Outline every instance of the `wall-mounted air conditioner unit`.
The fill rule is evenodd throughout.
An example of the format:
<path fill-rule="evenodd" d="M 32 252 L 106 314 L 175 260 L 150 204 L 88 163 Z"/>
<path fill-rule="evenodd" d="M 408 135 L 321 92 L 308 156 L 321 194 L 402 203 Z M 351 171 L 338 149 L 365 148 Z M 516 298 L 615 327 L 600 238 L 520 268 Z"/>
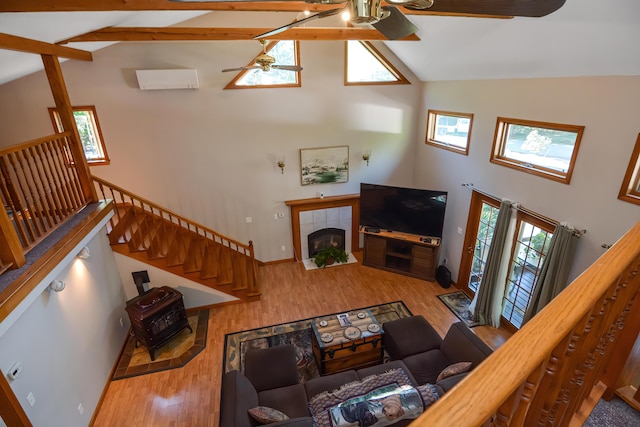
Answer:
<path fill-rule="evenodd" d="M 156 90 L 179 89 L 198 89 L 199 85 L 198 81 L 197 70 L 193 69 L 169 69 L 167 70 L 136 70 L 137 79 L 141 90 Z"/>

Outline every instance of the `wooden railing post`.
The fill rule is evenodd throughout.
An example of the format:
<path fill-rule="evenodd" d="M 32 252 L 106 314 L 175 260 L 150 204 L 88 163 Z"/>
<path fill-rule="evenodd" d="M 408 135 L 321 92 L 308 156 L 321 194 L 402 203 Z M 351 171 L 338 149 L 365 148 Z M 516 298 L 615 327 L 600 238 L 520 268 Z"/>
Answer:
<path fill-rule="evenodd" d="M 18 268 L 24 265 L 26 261 L 21 244 L 13 225 L 5 209 L 0 212 L 0 240 L 4 240 L 5 244 L 0 244 L 0 259 L 2 260 L 2 264 L 6 265 L 12 263 L 14 268 Z"/>
<path fill-rule="evenodd" d="M 74 164 L 76 168 L 84 196 L 87 201 L 94 202 L 98 200 L 84 152 L 73 114 L 72 106 L 70 101 L 58 58 L 51 55 L 43 54 L 41 56 L 52 93 L 64 130 L 71 132 L 71 147 Z"/>

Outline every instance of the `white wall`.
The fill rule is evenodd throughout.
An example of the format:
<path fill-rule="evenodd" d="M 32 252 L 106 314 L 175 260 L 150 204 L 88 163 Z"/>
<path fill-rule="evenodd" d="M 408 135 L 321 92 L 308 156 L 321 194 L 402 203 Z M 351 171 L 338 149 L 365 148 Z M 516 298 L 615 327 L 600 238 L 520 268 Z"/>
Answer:
<path fill-rule="evenodd" d="M 360 181 L 411 185 L 421 85 L 401 63 L 394 62 L 413 85 L 343 86 L 344 42 L 301 41 L 302 88 L 222 90 L 235 74 L 220 72 L 224 68 L 246 65 L 262 48 L 256 40 L 188 43 L 122 43 L 94 53 L 92 62 L 68 61 L 61 65 L 73 105 L 95 104 L 111 161 L 111 166 L 92 167 L 92 173 L 236 239 L 254 242 L 258 260 L 268 261 L 293 257 L 291 227 L 286 200 L 314 197 L 320 192 L 329 195 L 358 193 Z M 0 86 L 0 107 L 8 113 L 0 117 L 4 146 L 50 134 L 52 130 L 46 108 L 54 104 L 43 72 L 22 79 Z M 299 149 L 348 144 L 350 151 L 349 183 L 301 186 Z M 135 69 L 197 68 L 200 84 L 199 90 L 142 91 L 137 88 Z M 233 26 L 232 16 L 217 12 L 192 25 Z M 264 22 L 262 14 L 254 26 L 267 27 L 287 22 L 285 15 L 278 14 L 274 22 Z M 278 156 L 286 156 L 286 167 L 283 175 L 276 164 Z M 373 150 L 369 166 L 360 158 L 365 149 Z M 277 212 L 287 212 L 284 219 L 273 219 Z M 384 46 L 379 49 L 394 58 Z M 253 222 L 247 224 L 244 217 L 252 217 Z"/>
<path fill-rule="evenodd" d="M 133 272 L 147 270 L 150 281 L 148 285 L 145 285 L 145 290 L 156 287 L 168 286 L 177 290 L 182 293 L 184 305 L 186 309 L 213 305 L 239 299 L 228 294 L 207 287 L 160 269 L 127 256 L 122 255 L 118 253 L 113 253 L 127 300 L 136 297 L 138 293 L 131 274 Z"/>
<path fill-rule="evenodd" d="M 612 244 L 640 219 L 640 206 L 621 201 L 617 197 L 640 127 L 637 116 L 640 106 L 640 77 L 573 78 L 431 82 L 424 84 L 422 117 L 415 170 L 415 184 L 420 187 L 447 190 L 449 194 L 441 258 L 448 257 L 454 280 L 457 276 L 467 219 L 471 190 L 461 187 L 461 183 L 472 183 L 481 191 L 522 203 L 524 207 L 559 221 L 565 221 L 588 232 L 580 240 L 571 279 L 575 277 L 603 253 L 602 244 Z M 497 116 L 586 126 L 570 185 L 565 184 L 489 163 Z M 469 155 L 465 156 L 425 144 L 426 112 L 428 108 L 474 114 L 472 134 Z M 457 227 L 463 228 L 463 236 L 457 233 Z"/>
<path fill-rule="evenodd" d="M 50 278 L 36 288 L 40 293 L 17 319 L 11 319 L 12 324 L 0 335 L 0 367 L 6 374 L 17 360 L 23 363 L 23 372 L 9 384 L 34 426 L 84 426 L 88 425 L 117 357 L 129 327 L 128 317 L 124 309 L 125 296 L 106 235 L 103 227 L 87 244 L 91 252 L 91 258 L 83 260 L 72 257 L 70 263 L 59 265 L 59 272 L 55 278 L 66 282 L 66 288 L 60 292 L 53 292 L 46 287 L 51 282 Z M 33 408 L 27 401 L 27 396 L 31 392 L 36 399 Z M 84 409 L 82 416 L 77 409 L 81 403 Z M 120 317 L 125 324 L 120 327 Z"/>

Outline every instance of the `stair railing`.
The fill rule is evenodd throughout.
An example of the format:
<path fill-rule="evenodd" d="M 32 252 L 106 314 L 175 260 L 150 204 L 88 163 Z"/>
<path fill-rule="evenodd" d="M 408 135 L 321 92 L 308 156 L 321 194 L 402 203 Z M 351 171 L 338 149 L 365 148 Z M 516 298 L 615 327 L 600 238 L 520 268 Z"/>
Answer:
<path fill-rule="evenodd" d="M 82 186 L 72 157 L 70 131 L 41 138 L 25 143 L 6 148 L 0 150 L 0 195 L 4 208 L 0 216 L 0 234 L 6 243 L 0 246 L 0 265 L 13 264 L 16 268 L 24 264 L 24 254 L 46 237 L 65 221 L 86 206 L 88 202 L 82 190 Z"/>
<path fill-rule="evenodd" d="M 640 223 L 638 223 L 548 305 L 517 332 L 463 380 L 426 411 L 411 425 L 435 427 L 468 426 L 567 426 L 580 411 L 584 402 L 591 402 L 590 393 L 606 386 L 606 396 L 610 398 L 616 390 L 618 380 L 640 330 Z"/>
<path fill-rule="evenodd" d="M 255 258 L 253 242 L 251 240 L 247 245 L 215 231 L 203 225 L 188 219 L 174 212 L 118 186 L 95 176 L 92 178 L 97 186 L 97 190 L 103 199 L 112 199 L 117 206 L 130 206 L 143 211 L 151 214 L 160 219 L 168 221 L 196 234 L 220 244 L 231 250 L 246 256 L 250 259 L 249 267 L 248 296 L 255 296 L 260 295 L 257 274 L 257 263 Z M 122 211 L 116 209 L 116 216 L 121 220 Z"/>

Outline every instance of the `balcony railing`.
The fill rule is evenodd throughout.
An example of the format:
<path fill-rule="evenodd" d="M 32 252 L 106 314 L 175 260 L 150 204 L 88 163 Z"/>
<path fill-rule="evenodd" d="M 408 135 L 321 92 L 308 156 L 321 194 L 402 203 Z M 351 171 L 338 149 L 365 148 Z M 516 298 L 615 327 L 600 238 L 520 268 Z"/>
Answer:
<path fill-rule="evenodd" d="M 20 266 L 24 261 L 24 254 L 52 232 L 67 219 L 84 207 L 88 202 L 83 192 L 81 182 L 72 158 L 71 141 L 71 131 L 37 139 L 27 143 L 0 150 L 0 195 L 4 209 L 0 216 L 0 232 L 7 243 L 0 248 L 0 260 L 2 265 L 11 265 Z"/>

